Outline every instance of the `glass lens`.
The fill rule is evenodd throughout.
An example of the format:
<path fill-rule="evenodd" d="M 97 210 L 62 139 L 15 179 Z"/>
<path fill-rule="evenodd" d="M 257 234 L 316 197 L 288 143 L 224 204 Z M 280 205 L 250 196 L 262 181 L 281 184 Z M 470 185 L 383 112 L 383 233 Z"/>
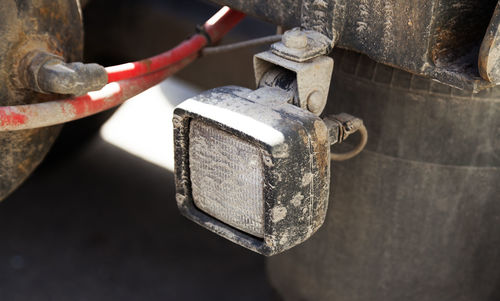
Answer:
<path fill-rule="evenodd" d="M 193 199 L 196 206 L 200 209 L 219 220 L 236 228 L 258 237 L 263 237 L 264 231 L 263 167 L 260 150 L 255 146 L 225 131 L 198 120 L 192 120 L 190 124 L 189 141 L 189 162 Z"/>

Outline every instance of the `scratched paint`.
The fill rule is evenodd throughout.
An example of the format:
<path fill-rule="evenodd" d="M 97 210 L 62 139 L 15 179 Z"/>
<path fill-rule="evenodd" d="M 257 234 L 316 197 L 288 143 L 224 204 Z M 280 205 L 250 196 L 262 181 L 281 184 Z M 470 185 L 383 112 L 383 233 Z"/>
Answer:
<path fill-rule="evenodd" d="M 23 124 L 26 122 L 26 116 L 22 114 L 20 114 L 13 112 L 8 113 L 4 111 L 0 111 L 0 122 L 1 126 L 15 126 Z"/>

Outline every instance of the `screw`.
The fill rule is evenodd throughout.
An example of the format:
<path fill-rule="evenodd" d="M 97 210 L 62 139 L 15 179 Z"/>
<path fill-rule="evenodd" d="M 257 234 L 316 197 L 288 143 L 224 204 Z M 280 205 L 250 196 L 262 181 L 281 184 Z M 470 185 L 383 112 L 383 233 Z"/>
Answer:
<path fill-rule="evenodd" d="M 294 28 L 294 29 L 286 31 L 283 36 L 282 39 L 283 44 L 288 48 L 301 49 L 306 47 L 308 42 L 307 40 L 307 36 L 304 32 L 299 29 L 301 28 Z"/>
<path fill-rule="evenodd" d="M 321 92 L 317 90 L 315 90 L 311 92 L 307 98 L 307 109 L 311 112 L 316 115 L 320 115 L 322 112 L 326 104 Z"/>

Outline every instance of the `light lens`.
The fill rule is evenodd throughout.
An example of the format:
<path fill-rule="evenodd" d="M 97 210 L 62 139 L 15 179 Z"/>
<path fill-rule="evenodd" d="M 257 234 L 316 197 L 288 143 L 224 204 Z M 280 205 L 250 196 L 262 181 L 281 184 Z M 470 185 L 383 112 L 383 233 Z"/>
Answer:
<path fill-rule="evenodd" d="M 189 139 L 189 165 L 193 199 L 196 206 L 205 212 L 223 222 L 243 231 L 258 237 L 264 237 L 264 209 L 263 186 L 263 167 L 260 150 L 249 142 L 243 140 L 238 137 L 199 120 L 192 120 L 190 124 Z"/>

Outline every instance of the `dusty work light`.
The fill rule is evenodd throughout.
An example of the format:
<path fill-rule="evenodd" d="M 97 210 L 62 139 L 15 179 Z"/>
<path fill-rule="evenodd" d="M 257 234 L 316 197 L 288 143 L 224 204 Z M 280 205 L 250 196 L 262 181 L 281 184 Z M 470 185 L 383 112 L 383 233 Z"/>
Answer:
<path fill-rule="evenodd" d="M 184 102 L 175 109 L 174 116 L 176 195 L 178 207 L 185 216 L 208 229 L 238 244 L 264 255 L 272 255 L 293 247 L 310 237 L 323 223 L 327 209 L 330 175 L 330 146 L 327 127 L 321 119 L 310 112 L 289 104 L 290 93 L 276 88 L 263 88 L 255 91 L 238 87 L 224 87 L 205 92 Z"/>

